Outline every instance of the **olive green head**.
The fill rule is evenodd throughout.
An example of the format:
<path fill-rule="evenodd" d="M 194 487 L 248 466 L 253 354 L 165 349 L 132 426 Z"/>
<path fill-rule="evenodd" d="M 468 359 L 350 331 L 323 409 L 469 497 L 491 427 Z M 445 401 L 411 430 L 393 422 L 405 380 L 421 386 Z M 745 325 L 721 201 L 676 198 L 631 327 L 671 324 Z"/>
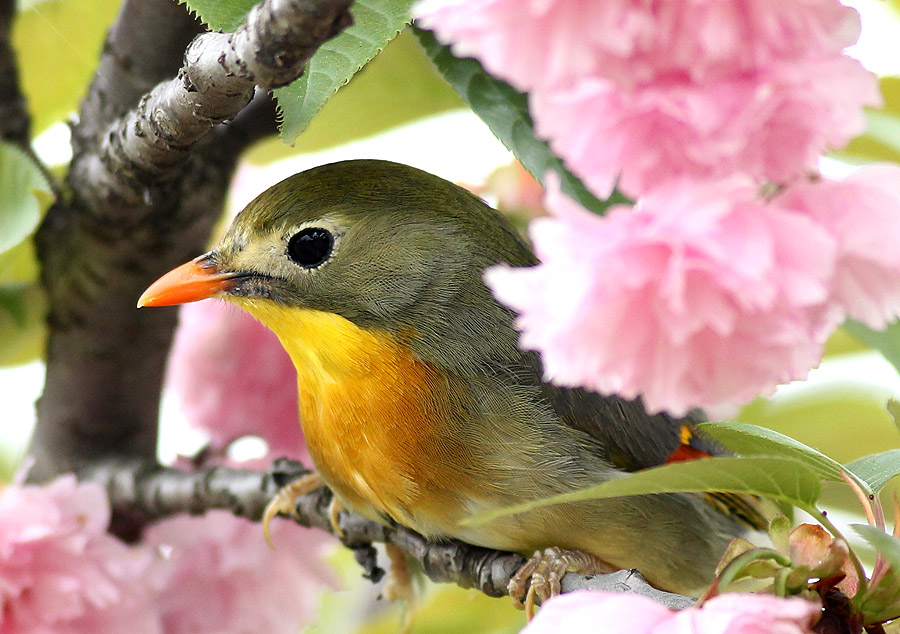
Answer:
<path fill-rule="evenodd" d="M 484 268 L 503 261 L 518 266 L 535 263 L 533 254 L 501 215 L 465 189 L 415 168 L 385 161 L 356 160 L 325 165 L 290 177 L 262 193 L 237 216 L 221 243 L 209 256 L 220 271 L 239 275 L 227 294 L 338 314 L 364 328 L 372 328 L 424 341 L 426 345 L 465 347 L 478 340 L 515 346 L 510 313 L 493 299 L 481 279 Z"/>

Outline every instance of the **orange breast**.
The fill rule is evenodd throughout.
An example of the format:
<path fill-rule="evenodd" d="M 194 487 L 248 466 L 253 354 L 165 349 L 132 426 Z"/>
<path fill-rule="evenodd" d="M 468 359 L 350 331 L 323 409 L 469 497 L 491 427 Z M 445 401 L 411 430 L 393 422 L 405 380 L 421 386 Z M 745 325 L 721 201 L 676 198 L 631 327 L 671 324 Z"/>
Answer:
<path fill-rule="evenodd" d="M 434 371 L 413 360 L 407 351 L 386 344 L 368 359 L 365 366 L 333 383 L 311 381 L 299 370 L 300 412 L 310 452 L 321 474 L 346 503 L 364 511 L 367 504 L 405 524 L 416 524 L 416 517 L 437 512 L 448 513 L 455 504 L 460 482 L 470 471 L 462 439 L 454 437 L 445 384 Z"/>
<path fill-rule="evenodd" d="M 365 330 L 336 315 L 319 311 L 280 307 L 268 302 L 241 299 L 238 303 L 277 333 L 297 368 L 301 419 L 310 453 L 323 478 L 349 507 L 373 517 L 376 510 L 425 533 L 440 533 L 460 510 L 460 492 L 471 486 L 471 458 L 466 439 L 461 437 L 448 382 L 439 370 L 417 361 L 410 350 L 383 332 Z"/>

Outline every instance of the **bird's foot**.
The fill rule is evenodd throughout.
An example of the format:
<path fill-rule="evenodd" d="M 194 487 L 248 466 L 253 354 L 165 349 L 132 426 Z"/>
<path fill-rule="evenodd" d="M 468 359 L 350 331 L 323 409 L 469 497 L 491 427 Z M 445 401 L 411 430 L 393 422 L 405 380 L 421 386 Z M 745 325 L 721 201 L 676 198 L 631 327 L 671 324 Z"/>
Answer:
<path fill-rule="evenodd" d="M 536 600 L 542 603 L 551 597 L 560 594 L 562 577 L 569 572 L 581 574 L 596 574 L 614 571 L 615 569 L 596 557 L 580 551 L 560 549 L 556 547 L 538 551 L 517 571 L 508 584 L 507 589 L 516 606 L 526 611 L 529 620 L 533 618 Z"/>
<path fill-rule="evenodd" d="M 262 519 L 264 536 L 270 546 L 274 547 L 270 532 L 270 522 L 276 515 L 281 514 L 295 518 L 296 512 L 295 508 L 297 498 L 326 485 L 318 473 L 313 472 L 290 482 L 279 490 L 265 508 Z M 338 525 L 338 515 L 343 508 L 333 497 L 329 509 L 329 520 L 336 534 L 340 537 L 344 535 Z"/>
<path fill-rule="evenodd" d="M 389 601 L 405 600 L 411 602 L 414 596 L 411 573 L 405 553 L 395 545 L 389 543 L 384 546 L 390 562 L 387 573 L 387 579 L 382 594 Z"/>
<path fill-rule="evenodd" d="M 415 596 L 411 573 L 406 555 L 400 548 L 392 544 L 388 543 L 384 546 L 390 562 L 387 573 L 387 578 L 381 596 L 390 601 L 404 600 L 405 604 L 403 623 L 399 634 L 407 634 L 412 628 L 412 612 Z"/>

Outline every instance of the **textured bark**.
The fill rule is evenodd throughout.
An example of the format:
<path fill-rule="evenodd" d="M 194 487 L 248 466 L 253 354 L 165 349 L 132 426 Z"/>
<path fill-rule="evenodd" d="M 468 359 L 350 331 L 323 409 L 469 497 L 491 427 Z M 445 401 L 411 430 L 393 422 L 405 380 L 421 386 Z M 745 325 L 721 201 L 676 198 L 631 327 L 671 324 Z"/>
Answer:
<path fill-rule="evenodd" d="M 114 508 L 140 514 L 141 521 L 148 522 L 181 513 L 201 514 L 212 509 L 222 509 L 258 522 L 268 502 L 283 485 L 307 473 L 300 463 L 279 459 L 269 472 L 256 472 L 220 467 L 193 472 L 185 472 L 157 466 L 151 463 L 113 461 L 96 465 L 84 476 L 106 486 Z M 343 512 L 338 519 L 343 543 L 354 551 L 367 576 L 377 581 L 383 573 L 376 565 L 372 543 L 392 543 L 420 564 L 424 572 L 434 581 L 455 583 L 466 588 L 476 588 L 490 596 L 499 597 L 506 595 L 506 587 L 511 577 L 526 560 L 521 555 L 477 547 L 451 540 L 435 543 L 404 527 L 379 524 L 356 514 Z M 676 610 L 693 605 L 693 598 L 660 591 L 652 587 L 635 571 L 620 571 L 612 574 L 587 576 L 567 574 L 562 581 L 563 592 L 585 589 L 640 593 Z M 324 487 L 298 499 L 295 521 L 304 526 L 318 528 L 334 534 L 329 521 L 328 507 L 331 500 L 331 491 Z"/>
<path fill-rule="evenodd" d="M 157 197 L 157 204 L 150 207 L 156 224 L 128 222 L 130 209 L 101 204 L 94 208 L 83 205 L 80 194 L 93 185 L 70 174 L 68 182 L 73 198 L 60 201 L 48 213 L 36 240 L 50 306 L 46 385 L 38 406 L 38 422 L 29 451 L 35 462 L 29 476 L 40 481 L 101 456 L 116 453 L 146 457 L 155 457 L 158 398 L 166 346 L 175 321 L 173 315 L 135 315 L 133 298 L 143 281 L 151 278 L 154 260 L 166 261 L 166 254 L 174 247 L 173 261 L 188 245 L 166 243 L 186 217 L 212 216 L 216 209 L 199 198 L 181 201 L 177 196 Z M 96 77 L 81 107 L 78 124 L 73 127 L 73 164 L 99 144 L 98 135 L 113 119 L 136 104 L 142 91 L 178 69 L 184 48 L 200 28 L 187 11 L 169 0 L 126 0 L 109 34 Z M 186 232 L 185 243 L 202 244 L 210 219 Z M 99 220 L 117 214 L 124 222 Z M 223 187 L 227 177 L 219 177 L 218 187 Z"/>
<path fill-rule="evenodd" d="M 67 180 L 72 197 L 51 208 L 35 239 L 50 307 L 46 385 L 38 406 L 38 422 L 29 452 L 34 461 L 29 477 L 39 482 L 66 471 L 80 471 L 95 461 L 114 456 L 153 459 L 156 450 L 159 397 L 165 361 L 176 318 L 175 311 L 138 311 L 134 305 L 142 290 L 161 273 L 200 252 L 220 211 L 230 176 L 240 152 L 257 138 L 275 132 L 274 106 L 263 93 L 244 116 L 236 116 L 255 93 L 246 72 L 241 75 L 241 98 L 235 101 L 230 82 L 217 83 L 217 72 L 231 73 L 231 65 L 199 74 L 202 90 L 186 82 L 196 71 L 189 63 L 176 79 L 159 85 L 189 87 L 187 114 L 183 104 L 143 97 L 141 92 L 181 66 L 184 47 L 199 30 L 195 19 L 171 0 L 127 0 L 110 32 L 98 74 L 89 91 L 73 133 L 74 156 Z M 290 3 L 269 2 L 254 11 L 257 39 L 245 34 L 238 40 L 250 43 L 235 49 L 268 59 L 290 59 L 295 77 L 321 40 L 347 23 L 347 0 L 313 0 Z M 298 4 L 310 7 L 306 21 L 288 21 L 290 28 L 310 26 L 309 33 L 280 33 L 271 41 L 263 39 L 272 22 L 283 26 L 282 18 L 270 9 L 291 10 Z M 164 140 L 141 146 L 123 166 L 120 141 L 140 130 L 139 144 L 164 132 Z M 214 47 L 196 44 L 211 37 L 220 44 L 231 36 L 204 34 L 190 47 L 208 62 Z M 209 118 L 205 102 L 231 104 L 228 114 Z M 235 119 L 233 123 L 210 135 L 214 120 Z M 225 56 L 233 66 L 244 66 L 233 51 Z M 281 66 L 266 79 L 286 80 Z M 181 108 L 177 117 L 168 108 Z M 265 68 L 255 61 L 248 66 Z"/>
<path fill-rule="evenodd" d="M 102 209 L 112 200 L 121 205 L 138 206 L 147 198 L 148 188 L 178 175 L 192 148 L 218 124 L 234 118 L 251 100 L 256 86 L 271 89 L 287 84 L 300 76 L 306 63 L 320 45 L 347 27 L 352 22 L 348 9 L 352 0 L 265 0 L 250 11 L 245 24 L 232 33 L 203 33 L 192 41 L 185 54 L 185 63 L 175 78 L 158 84 L 142 98 L 137 108 L 112 123 L 101 136 L 96 152 L 87 152 L 73 162 L 71 175 L 80 182 L 90 183 L 92 187 L 80 193 L 87 208 Z"/>

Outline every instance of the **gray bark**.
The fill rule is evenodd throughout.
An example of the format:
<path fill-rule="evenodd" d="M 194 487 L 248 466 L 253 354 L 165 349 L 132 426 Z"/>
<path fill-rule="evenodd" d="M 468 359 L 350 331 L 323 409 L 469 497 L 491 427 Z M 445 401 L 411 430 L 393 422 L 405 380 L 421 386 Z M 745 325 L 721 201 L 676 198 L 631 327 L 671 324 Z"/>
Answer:
<path fill-rule="evenodd" d="M 154 521 L 180 513 L 201 514 L 212 509 L 222 509 L 258 522 L 268 502 L 283 485 L 307 473 L 300 463 L 279 459 L 268 473 L 218 467 L 192 472 L 179 471 L 146 463 L 114 461 L 97 465 L 85 476 L 106 486 L 114 508 L 140 514 L 142 522 Z M 372 543 L 389 543 L 396 546 L 418 563 L 427 576 L 437 582 L 451 582 L 466 588 L 475 588 L 490 596 L 502 597 L 512 576 L 526 560 L 518 554 L 486 549 L 455 541 L 432 542 L 403 526 L 379 524 L 354 513 L 342 512 L 339 517 L 342 543 L 354 551 L 367 576 L 377 581 L 384 574 L 376 565 Z M 589 576 L 568 574 L 562 580 L 562 592 L 585 589 L 638 593 L 653 599 L 675 610 L 692 605 L 695 599 L 658 590 L 649 585 L 637 571 L 620 571 L 615 573 Z M 304 526 L 317 528 L 335 534 L 329 520 L 330 490 L 322 488 L 297 499 L 295 521 Z"/>
<path fill-rule="evenodd" d="M 80 471 L 96 461 L 113 456 L 153 459 L 156 449 L 159 396 L 166 356 L 176 319 L 173 311 L 137 311 L 135 298 L 160 274 L 201 251 L 220 212 L 228 183 L 240 151 L 261 136 L 274 132 L 274 108 L 263 94 L 244 118 L 238 115 L 254 96 L 254 82 L 270 88 L 297 78 L 317 46 L 349 24 L 348 0 L 267 0 L 255 8 L 236 34 L 201 34 L 194 18 L 171 0 L 127 0 L 109 34 L 98 73 L 82 105 L 78 122 L 73 128 L 73 159 L 67 180 L 72 196 L 51 208 L 35 239 L 50 307 L 46 385 L 38 404 L 38 423 L 29 451 L 34 463 L 28 477 L 39 482 L 66 471 Z M 233 119 L 233 123 L 210 135 L 217 123 Z M 183 50 L 192 41 L 182 63 Z"/>

